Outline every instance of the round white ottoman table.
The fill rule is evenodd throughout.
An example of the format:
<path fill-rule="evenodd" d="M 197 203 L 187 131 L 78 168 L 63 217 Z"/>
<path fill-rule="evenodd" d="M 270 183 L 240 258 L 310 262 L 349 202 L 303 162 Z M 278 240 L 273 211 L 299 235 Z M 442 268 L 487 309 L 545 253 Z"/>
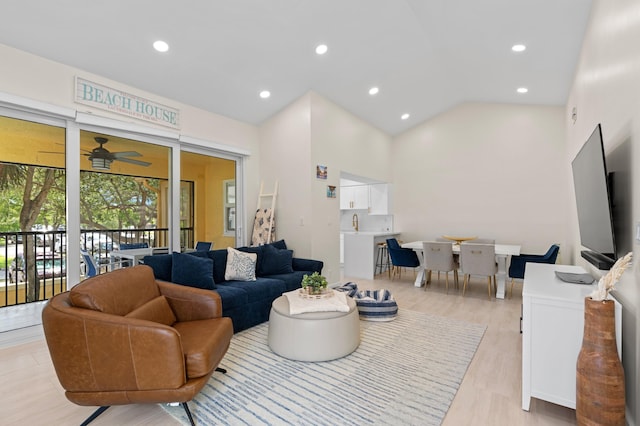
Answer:
<path fill-rule="evenodd" d="M 289 359 L 301 361 L 327 361 L 343 357 L 351 353 L 360 345 L 360 326 L 358 310 L 356 304 L 351 298 L 347 297 L 350 312 L 312 312 L 293 315 L 289 314 L 289 303 L 286 296 L 281 296 L 274 301 L 270 312 L 268 334 L 268 345 L 274 353 Z"/>

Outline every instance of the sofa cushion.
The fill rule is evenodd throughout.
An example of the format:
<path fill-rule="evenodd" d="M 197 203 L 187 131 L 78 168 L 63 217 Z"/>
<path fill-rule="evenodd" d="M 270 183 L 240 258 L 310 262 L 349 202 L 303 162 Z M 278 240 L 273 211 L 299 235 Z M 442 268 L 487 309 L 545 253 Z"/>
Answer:
<path fill-rule="evenodd" d="M 146 320 L 170 326 L 176 322 L 176 317 L 165 296 L 161 295 L 149 301 L 126 315 L 126 317 Z"/>
<path fill-rule="evenodd" d="M 313 272 L 305 271 L 295 271 L 285 274 L 275 274 L 262 277 L 263 278 L 268 278 L 280 280 L 284 282 L 285 284 L 286 291 L 291 291 L 296 289 L 301 288 L 301 283 L 304 275 L 311 275 Z"/>
<path fill-rule="evenodd" d="M 225 281 L 225 273 L 227 258 L 227 252 L 226 248 L 224 249 L 220 249 L 214 250 L 207 252 L 207 256 L 213 260 L 214 264 L 214 273 L 213 277 L 216 284 Z"/>
<path fill-rule="evenodd" d="M 285 250 L 287 249 L 287 247 L 284 239 L 282 239 L 266 245 L 270 245 L 276 248 L 276 249 Z"/>
<path fill-rule="evenodd" d="M 229 287 L 233 287 L 244 290 L 247 295 L 248 303 L 268 299 L 273 300 L 281 295 L 286 289 L 284 282 L 281 280 L 269 278 L 259 278 L 255 281 L 228 281 L 224 284 Z"/>
<path fill-rule="evenodd" d="M 253 253 L 257 255 L 256 264 L 256 275 L 259 275 L 262 267 L 263 253 L 263 247 L 265 246 L 254 246 L 250 247 L 244 246 L 245 247 L 240 247 L 236 250 L 241 251 L 247 253 Z"/>
<path fill-rule="evenodd" d="M 248 295 L 246 291 L 241 288 L 238 288 L 233 286 L 229 286 L 227 282 L 223 282 L 216 285 L 216 290 L 220 296 L 223 312 L 223 316 L 227 310 L 240 307 L 244 307 L 248 302 Z"/>
<path fill-rule="evenodd" d="M 202 257 L 174 252 L 172 255 L 172 268 L 171 281 L 176 283 L 198 288 L 209 289 L 216 289 L 213 277 L 213 260 L 207 257 Z"/>
<path fill-rule="evenodd" d="M 225 280 L 256 281 L 256 270 L 257 254 L 253 253 L 247 253 L 228 247 L 227 250 L 227 262 L 225 272 Z"/>
<path fill-rule="evenodd" d="M 166 281 L 171 281 L 172 277 L 172 254 L 161 254 L 157 255 L 148 255 L 143 258 L 143 263 L 149 266 L 153 269 L 154 275 L 156 279 Z"/>
<path fill-rule="evenodd" d="M 184 254 L 196 257 L 203 258 L 209 258 L 208 253 L 209 252 L 203 251 L 199 251 L 191 250 L 193 251 L 188 251 L 184 253 Z"/>
<path fill-rule="evenodd" d="M 285 274 L 293 272 L 292 264 L 293 252 L 294 251 L 276 248 L 272 245 L 265 245 L 262 249 L 262 261 L 258 270 L 258 275 L 261 276 L 279 274 Z"/>

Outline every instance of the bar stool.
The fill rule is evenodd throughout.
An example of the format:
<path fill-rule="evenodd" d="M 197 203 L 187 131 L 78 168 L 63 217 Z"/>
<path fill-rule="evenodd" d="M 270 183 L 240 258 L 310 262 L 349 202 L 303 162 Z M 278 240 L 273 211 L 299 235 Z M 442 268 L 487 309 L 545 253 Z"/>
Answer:
<path fill-rule="evenodd" d="M 376 274 L 376 275 L 387 271 L 389 275 L 389 278 L 391 278 L 391 270 L 390 265 L 391 265 L 386 242 L 381 242 L 377 244 Z"/>

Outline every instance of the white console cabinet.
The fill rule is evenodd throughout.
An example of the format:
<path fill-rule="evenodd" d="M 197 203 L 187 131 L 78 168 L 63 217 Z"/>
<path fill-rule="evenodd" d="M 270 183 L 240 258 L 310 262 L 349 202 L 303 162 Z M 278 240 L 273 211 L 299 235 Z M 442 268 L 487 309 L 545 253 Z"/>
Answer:
<path fill-rule="evenodd" d="M 584 269 L 578 266 L 529 263 L 526 267 L 523 290 L 522 333 L 522 409 L 529 411 L 531 397 L 576 409 L 576 362 L 582 343 L 584 320 L 584 299 L 595 289 L 597 281 L 590 285 L 570 284 L 559 280 L 555 275 L 555 271 L 578 273 L 585 273 Z M 618 353 L 621 354 L 621 305 L 616 301 L 615 312 Z"/>

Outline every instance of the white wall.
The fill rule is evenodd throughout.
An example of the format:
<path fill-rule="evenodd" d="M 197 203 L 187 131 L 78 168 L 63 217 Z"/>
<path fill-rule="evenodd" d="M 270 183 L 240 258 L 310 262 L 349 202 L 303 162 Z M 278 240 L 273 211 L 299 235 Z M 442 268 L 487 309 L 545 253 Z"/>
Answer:
<path fill-rule="evenodd" d="M 565 163 L 564 120 L 563 108 L 470 103 L 461 105 L 396 137 L 393 143 L 392 162 L 394 188 L 395 230 L 401 232 L 404 240 L 432 239 L 444 234 L 490 238 L 502 243 L 521 244 L 523 252 L 543 254 L 552 243 L 561 243 L 560 262 L 565 241 L 566 207 L 568 169 Z"/>
<path fill-rule="evenodd" d="M 340 274 L 339 241 L 340 228 L 339 189 L 341 171 L 381 181 L 390 181 L 390 165 L 389 160 L 392 147 L 390 136 L 319 95 L 311 92 L 311 153 L 313 181 L 312 186 L 314 204 L 314 224 L 319 224 L 314 233 L 313 244 L 316 251 L 322 253 L 327 264 L 326 269 L 329 282 L 338 282 Z M 328 180 L 315 179 L 315 164 L 326 165 L 328 169 Z M 337 199 L 326 198 L 326 185 L 334 185 L 338 187 Z"/>
<path fill-rule="evenodd" d="M 379 130 L 314 92 L 310 92 L 264 123 L 260 128 L 261 150 L 261 176 L 267 181 L 280 180 L 280 197 L 276 207 L 278 238 L 284 238 L 298 257 L 308 257 L 325 261 L 323 273 L 331 284 L 340 280 L 339 244 L 340 222 L 339 198 L 326 198 L 327 185 L 340 186 L 340 172 L 344 171 L 384 181 L 389 177 L 390 136 Z M 326 180 L 316 178 L 316 165 L 327 165 L 328 175 Z"/>
<path fill-rule="evenodd" d="M 173 132 L 174 130 L 135 120 L 105 111 L 74 103 L 74 77 L 80 76 L 95 82 L 126 91 L 179 109 L 181 113 L 181 129 L 174 133 L 249 150 L 252 154 L 245 162 L 245 173 L 248 182 L 257 182 L 259 173 L 259 148 L 257 127 L 215 114 L 150 93 L 71 67 L 55 62 L 0 44 L 0 57 L 2 61 L 0 68 L 0 91 L 22 97 L 104 117 L 125 122 L 134 122 L 138 125 Z M 246 202 L 257 199 L 258 187 L 254 185 L 246 185 Z M 251 209 L 246 222 L 253 223 L 253 213 Z"/>
<path fill-rule="evenodd" d="M 632 188 L 633 208 L 631 228 L 640 221 L 640 198 L 638 194 L 640 186 L 640 174 L 637 169 L 640 162 L 639 142 L 640 138 L 640 41 L 640 3 L 636 0 L 595 0 L 592 7 L 591 18 L 585 38 L 579 63 L 565 112 L 568 142 L 566 160 L 570 162 L 597 124 L 601 122 L 606 154 L 625 143 L 630 143 L 633 161 Z M 638 350 L 640 339 L 640 317 L 637 312 L 640 305 L 640 267 L 636 258 L 633 270 L 626 273 L 617 286 L 616 296 L 623 306 L 623 362 L 625 371 L 627 396 L 627 422 L 631 425 L 640 424 L 640 393 L 638 389 L 640 378 L 640 354 Z M 598 273 L 579 256 L 580 251 L 575 204 L 571 204 L 569 211 L 575 262 L 588 268 L 594 273 Z M 574 107 L 578 110 L 576 124 L 569 118 Z M 638 256 L 638 242 L 634 241 L 634 255 Z M 629 229 L 632 235 L 635 229 Z"/>
<path fill-rule="evenodd" d="M 261 169 L 260 178 L 264 181 L 265 189 L 271 193 L 277 180 L 279 184 L 279 194 L 276 201 L 275 215 L 276 219 L 276 235 L 278 239 L 284 239 L 296 257 L 322 259 L 314 256 L 312 248 L 312 203 L 310 166 L 311 162 L 310 145 L 310 96 L 306 95 L 296 101 L 263 124 L 260 128 Z M 251 201 L 250 206 L 256 206 Z"/>

